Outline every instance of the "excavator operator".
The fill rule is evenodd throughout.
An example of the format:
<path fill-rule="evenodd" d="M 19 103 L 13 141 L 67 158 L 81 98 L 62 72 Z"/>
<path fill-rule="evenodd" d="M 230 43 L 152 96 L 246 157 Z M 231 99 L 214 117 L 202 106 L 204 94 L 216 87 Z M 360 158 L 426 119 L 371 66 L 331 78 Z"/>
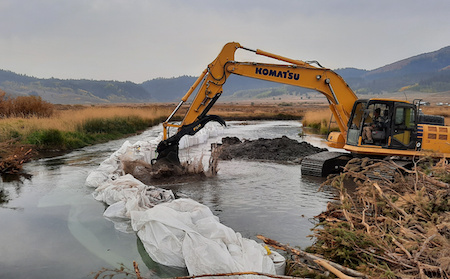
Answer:
<path fill-rule="evenodd" d="M 384 126 L 385 121 L 383 117 L 381 115 L 381 110 L 380 108 L 376 108 L 374 112 L 374 115 L 372 123 L 368 125 L 363 127 L 363 132 L 362 136 L 365 143 L 370 144 L 374 143 L 373 142 L 373 138 L 372 133 L 374 130 L 382 130 Z"/>

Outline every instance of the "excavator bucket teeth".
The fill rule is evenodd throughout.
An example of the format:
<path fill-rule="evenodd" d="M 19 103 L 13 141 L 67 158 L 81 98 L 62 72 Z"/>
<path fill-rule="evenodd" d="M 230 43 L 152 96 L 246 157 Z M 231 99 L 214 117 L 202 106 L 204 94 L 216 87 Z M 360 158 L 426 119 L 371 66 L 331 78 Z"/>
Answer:
<path fill-rule="evenodd" d="M 208 115 L 188 125 L 182 126 L 178 132 L 174 135 L 166 140 L 160 142 L 157 147 L 156 152 L 157 150 L 158 155 L 155 161 L 153 161 L 153 164 L 159 163 L 169 165 L 180 165 L 179 152 L 179 142 L 181 138 L 185 135 L 194 135 L 202 129 L 207 123 L 211 121 L 215 121 L 219 123 L 224 126 L 226 126 L 225 122 L 220 116 L 214 115 Z"/>
<path fill-rule="evenodd" d="M 161 142 L 160 142 L 157 148 L 158 155 L 155 161 L 153 161 L 153 165 L 154 164 L 175 165 L 176 166 L 180 165 L 179 154 L 178 155 L 179 149 L 178 142 L 174 143 L 168 143 L 167 141 L 163 141 Z"/>

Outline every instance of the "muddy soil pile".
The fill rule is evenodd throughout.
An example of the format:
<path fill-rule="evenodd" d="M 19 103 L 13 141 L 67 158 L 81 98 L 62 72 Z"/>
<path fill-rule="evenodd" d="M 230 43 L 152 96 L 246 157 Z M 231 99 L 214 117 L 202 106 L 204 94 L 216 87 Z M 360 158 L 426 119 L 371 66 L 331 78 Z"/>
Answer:
<path fill-rule="evenodd" d="M 306 156 L 318 153 L 327 150 L 316 147 L 306 142 L 299 142 L 282 135 L 282 138 L 268 139 L 261 138 L 256 140 L 246 140 L 242 141 L 236 137 L 226 137 L 222 139 L 222 145 L 220 145 L 216 148 L 219 154 L 219 159 L 224 160 L 238 159 L 253 160 L 264 160 L 280 162 L 286 162 L 301 163 L 301 160 Z"/>

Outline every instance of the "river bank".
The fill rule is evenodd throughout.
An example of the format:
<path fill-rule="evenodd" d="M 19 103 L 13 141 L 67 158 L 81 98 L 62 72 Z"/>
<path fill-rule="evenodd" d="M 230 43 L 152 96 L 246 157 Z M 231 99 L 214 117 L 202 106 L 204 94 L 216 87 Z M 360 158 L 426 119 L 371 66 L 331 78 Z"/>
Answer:
<path fill-rule="evenodd" d="M 128 268 L 132 268 L 132 261 L 138 262 L 142 277 L 163 278 L 187 275 L 185 270 L 159 265 L 150 259 L 135 233 L 127 233 L 117 230 L 114 223 L 104 217 L 105 205 L 92 197 L 93 189 L 86 187 L 86 180 L 89 174 L 127 141 L 131 143 L 155 139 L 162 129 L 157 125 L 136 136 L 82 148 L 56 157 L 34 160 L 24 165 L 24 170 L 32 177 L 10 182 L 3 181 L 2 187 L 7 195 L 0 207 L 0 216 L 3 228 L 0 232 L 0 245 L 2 252 L 0 256 L 0 278 L 94 278 L 94 273 L 104 268 L 113 269 L 122 267 L 117 263 L 122 263 Z M 328 201 L 334 197 L 330 191 L 316 192 L 322 179 L 302 177 L 298 165 L 253 161 L 233 160 L 220 162 L 218 175 L 193 181 L 187 180 L 163 186 L 175 193 L 193 199 L 210 208 L 223 224 L 242 234 L 246 238 L 257 240 L 256 235 L 260 234 L 295 246 L 306 247 L 311 244 L 310 233 L 311 224 L 310 219 L 324 210 Z M 224 136 L 236 136 L 242 139 L 276 138 L 283 134 L 292 139 L 304 140 L 318 146 L 318 139 L 310 136 L 300 137 L 301 125 L 299 121 L 229 121 L 226 128 L 211 124 L 221 132 L 203 144 L 180 150 L 182 158 L 202 158 L 207 164 L 209 151 L 212 142 L 219 142 Z"/>
<path fill-rule="evenodd" d="M 55 105 L 54 112 L 51 117 L 4 118 L 0 119 L 0 173 L 17 173 L 21 171 L 23 163 L 33 159 L 57 155 L 84 147 L 130 136 L 139 133 L 164 121 L 175 106 L 174 104 L 117 104 L 111 105 L 84 106 L 80 105 Z M 301 119 L 304 114 L 304 104 L 297 103 L 247 104 L 229 103 L 231 104 L 218 104 L 211 110 L 211 114 L 219 115 L 227 121 L 238 120 L 284 120 Z M 188 107 L 182 107 L 174 120 L 181 120 L 180 115 L 184 115 Z"/>
<path fill-rule="evenodd" d="M 449 223 L 448 216 L 448 182 L 441 181 L 446 185 L 435 189 L 444 191 L 438 195 L 432 194 L 428 177 L 437 180 L 442 178 L 436 178 L 437 169 L 431 168 L 428 174 L 424 176 L 425 171 L 416 172 L 406 175 L 402 183 L 395 186 L 388 181 L 376 182 L 382 191 L 380 195 L 372 177 L 361 177 L 364 164 L 357 170 L 349 167 L 350 174 L 343 174 L 348 178 L 358 178 L 365 191 L 358 191 L 351 201 L 344 192 L 340 192 L 341 203 L 331 204 L 328 209 L 319 215 L 318 219 L 324 227 L 324 231 L 316 230 L 316 238 L 324 242 L 318 241 L 316 249 L 324 249 L 316 252 L 337 261 L 368 273 L 375 277 L 392 278 L 404 274 L 413 276 L 424 274 L 431 278 L 435 275 L 446 278 L 448 271 L 447 261 L 449 257 L 443 251 L 433 249 L 441 247 L 447 248 L 449 227 L 445 224 Z M 371 246 L 364 246 L 368 240 L 363 235 L 371 235 L 377 238 L 381 238 L 388 246 L 372 246 L 379 243 L 371 241 Z M 354 205 L 358 205 L 359 198 L 367 198 L 368 194 L 374 201 L 363 200 L 362 206 L 357 206 L 363 211 L 356 212 L 350 211 Z M 204 194 L 204 202 L 216 204 L 218 197 L 209 197 L 210 187 Z M 402 263 L 409 261 L 401 267 L 409 266 L 412 271 L 401 269 L 391 264 L 397 260 Z M 412 221 L 404 216 L 402 211 L 411 217 L 419 211 L 421 220 Z M 272 209 L 278 210 L 279 203 L 293 198 L 288 196 L 272 202 L 278 206 Z M 402 234 L 411 232 L 419 236 L 406 235 L 417 240 L 416 245 L 408 238 L 403 238 Z M 251 203 L 253 198 L 243 203 L 235 205 L 234 209 L 240 211 L 244 203 L 247 207 Z M 257 171 L 261 166 L 257 164 L 245 164 L 245 169 L 250 167 Z M 340 175 L 336 183 L 330 180 L 330 185 L 337 184 L 339 190 L 348 188 L 340 186 Z M 400 229 L 404 228 L 405 233 L 396 229 L 400 221 L 411 221 L 411 223 L 401 223 Z M 236 224 L 240 231 L 246 231 L 247 224 Z M 251 190 L 255 185 L 255 181 L 251 181 L 246 186 Z M 434 258 L 423 260 L 423 256 L 429 256 L 440 255 Z M 271 165 L 264 172 L 270 172 L 274 167 Z M 397 201 L 403 201 L 406 205 L 399 206 Z M 265 185 L 266 181 L 260 181 L 257 185 Z M 368 263 L 361 261 L 366 258 L 371 258 Z M 232 200 L 235 193 L 231 194 L 227 200 Z M 365 206 L 370 206 L 370 211 L 364 211 Z M 192 187 L 191 192 L 196 193 L 197 188 Z M 377 232 L 380 226 L 386 231 Z M 444 163 L 444 173 L 449 171 Z M 185 189 L 190 186 L 183 185 L 180 189 Z M 236 182 L 232 182 L 229 187 L 234 187 Z M 255 193 L 246 193 L 250 198 Z M 253 173 L 249 171 L 245 174 L 249 176 Z M 23 147 L 24 154 L 29 150 Z M 225 170 L 232 165 L 226 164 Z M 280 176 L 276 172 L 271 176 Z M 296 185 L 289 191 L 295 191 Z M 217 207 L 217 213 L 223 208 Z M 449 179 L 444 174 L 442 179 Z M 278 223 L 274 228 L 281 228 Z M 232 223 L 233 219 L 229 218 L 228 222 Z M 395 196 L 395 191 L 401 195 Z M 266 200 L 268 195 L 262 195 Z M 292 171 L 291 176 L 297 175 Z M 430 236 L 428 232 L 435 233 Z M 374 267 L 376 272 L 370 270 Z M 393 215 L 392 210 L 398 215 Z M 403 253 L 399 258 L 398 253 Z M 425 220 L 423 216 L 430 218 Z M 394 190 L 391 194 L 390 188 Z M 4 148 L 9 150 L 13 148 Z M 381 254 L 375 253 L 381 251 Z"/>

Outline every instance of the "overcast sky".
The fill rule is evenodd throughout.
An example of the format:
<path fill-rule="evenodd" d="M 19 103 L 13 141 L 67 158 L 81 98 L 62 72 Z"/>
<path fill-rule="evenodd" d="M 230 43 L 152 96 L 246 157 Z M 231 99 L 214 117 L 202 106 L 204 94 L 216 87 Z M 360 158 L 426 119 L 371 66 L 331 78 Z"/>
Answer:
<path fill-rule="evenodd" d="M 0 69 L 41 78 L 82 79 L 132 81 L 138 83 L 158 77 L 175 77 L 183 75 L 198 76 L 217 55 L 226 42 L 236 41 L 249 48 L 260 49 L 299 60 L 317 60 L 324 66 L 332 69 L 350 67 L 371 70 L 399 60 L 423 53 L 437 50 L 450 44 L 450 0 L 444 0 L 277 0 L 103 0 L 0 0 L 0 11 L 2 22 L 0 29 Z M 254 59 L 238 50 L 237 57 L 241 60 Z"/>

